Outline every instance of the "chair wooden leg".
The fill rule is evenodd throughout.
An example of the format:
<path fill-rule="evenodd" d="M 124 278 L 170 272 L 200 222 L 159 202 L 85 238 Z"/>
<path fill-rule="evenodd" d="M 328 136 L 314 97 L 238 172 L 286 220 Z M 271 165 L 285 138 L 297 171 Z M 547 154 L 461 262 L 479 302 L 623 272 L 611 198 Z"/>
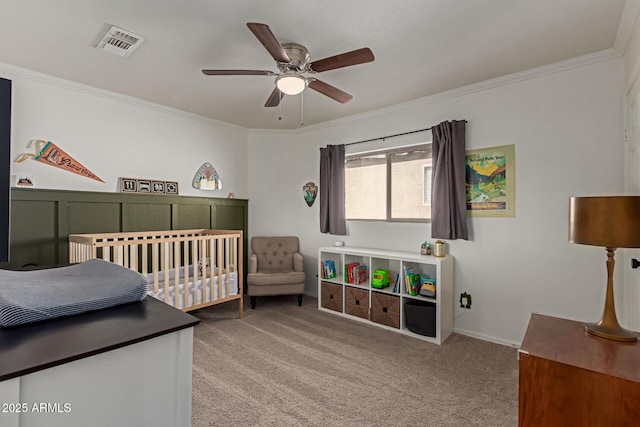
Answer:
<path fill-rule="evenodd" d="M 302 302 L 303 294 L 298 294 L 297 298 L 298 302 L 298 306 L 301 306 L 302 304 Z"/>
<path fill-rule="evenodd" d="M 254 309 L 255 309 L 256 305 L 256 296 L 250 296 L 250 300 L 251 308 Z"/>

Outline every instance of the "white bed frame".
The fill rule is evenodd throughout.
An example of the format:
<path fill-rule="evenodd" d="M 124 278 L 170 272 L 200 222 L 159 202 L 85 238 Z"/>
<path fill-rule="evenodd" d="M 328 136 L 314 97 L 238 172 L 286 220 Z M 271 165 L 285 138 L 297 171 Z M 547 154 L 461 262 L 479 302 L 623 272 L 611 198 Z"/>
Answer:
<path fill-rule="evenodd" d="M 69 236 L 69 257 L 71 264 L 95 258 L 100 258 L 137 271 L 145 276 L 153 277 L 149 284 L 149 290 L 157 295 L 162 281 L 164 289 L 164 302 L 186 312 L 229 301 L 238 300 L 239 306 L 239 319 L 243 314 L 243 232 L 239 230 L 192 229 L 157 231 L 85 234 L 74 234 Z M 180 307 L 179 291 L 173 292 L 173 298 L 170 297 L 170 288 L 178 290 L 181 284 L 185 290 L 189 290 L 189 284 L 200 281 L 210 283 L 209 301 L 204 284 L 197 290 L 189 291 L 201 293 L 190 298 L 185 294 L 183 298 L 184 307 Z M 233 272 L 237 275 L 237 293 L 232 296 L 230 278 Z M 225 286 L 226 293 L 219 289 L 218 298 L 214 298 L 214 278 L 219 287 Z M 170 280 L 170 270 L 178 271 L 181 267 L 185 267 L 183 276 L 176 274 Z M 198 265 L 209 265 L 210 268 L 199 269 Z M 190 264 L 195 268 L 189 269 Z"/>

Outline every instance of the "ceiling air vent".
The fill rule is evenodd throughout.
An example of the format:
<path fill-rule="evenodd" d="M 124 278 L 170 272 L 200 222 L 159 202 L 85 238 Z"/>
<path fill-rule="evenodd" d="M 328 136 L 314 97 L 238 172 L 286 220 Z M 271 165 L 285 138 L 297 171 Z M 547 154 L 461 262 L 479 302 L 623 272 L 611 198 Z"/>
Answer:
<path fill-rule="evenodd" d="M 142 37 L 112 25 L 110 28 L 96 47 L 97 48 L 125 58 L 130 55 L 145 39 Z"/>

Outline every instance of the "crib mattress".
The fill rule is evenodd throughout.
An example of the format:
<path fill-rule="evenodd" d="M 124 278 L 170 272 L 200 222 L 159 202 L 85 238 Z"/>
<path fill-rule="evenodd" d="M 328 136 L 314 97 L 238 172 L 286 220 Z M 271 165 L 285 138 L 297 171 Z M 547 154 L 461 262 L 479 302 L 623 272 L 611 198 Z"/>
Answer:
<path fill-rule="evenodd" d="M 229 274 L 229 291 L 227 296 L 227 279 L 226 274 L 213 276 L 213 286 L 211 286 L 211 278 L 207 277 L 203 282 L 200 275 L 197 281 L 192 280 L 193 266 L 188 267 L 190 281 L 187 284 L 186 297 L 185 295 L 184 272 L 184 266 L 179 269 L 178 301 L 178 305 L 175 306 L 175 295 L 176 291 L 175 278 L 175 270 L 169 270 L 169 282 L 168 291 L 169 297 L 167 303 L 174 306 L 178 309 L 182 309 L 201 304 L 232 296 L 238 295 L 238 276 L 236 271 Z M 165 276 L 164 272 L 158 272 L 158 291 L 154 292 L 154 274 L 146 275 L 149 282 L 148 295 L 165 302 Z M 222 286 L 218 285 L 219 278 L 221 278 Z M 203 283 L 204 281 L 204 299 L 203 296 Z"/>

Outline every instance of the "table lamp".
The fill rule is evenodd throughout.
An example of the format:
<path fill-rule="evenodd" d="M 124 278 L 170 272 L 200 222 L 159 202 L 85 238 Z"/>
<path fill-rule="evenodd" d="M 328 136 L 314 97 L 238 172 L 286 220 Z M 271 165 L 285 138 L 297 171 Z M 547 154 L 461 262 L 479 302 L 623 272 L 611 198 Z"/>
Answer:
<path fill-rule="evenodd" d="M 571 197 L 570 204 L 569 240 L 573 243 L 601 246 L 606 248 L 607 285 L 604 309 L 601 320 L 597 323 L 588 323 L 583 326 L 587 332 L 603 338 L 621 341 L 637 341 L 638 337 L 637 333 L 622 328 L 618 322 L 615 309 L 613 281 L 614 261 L 614 251 L 618 248 L 640 248 L 640 196 L 604 196 L 602 197 Z"/>

